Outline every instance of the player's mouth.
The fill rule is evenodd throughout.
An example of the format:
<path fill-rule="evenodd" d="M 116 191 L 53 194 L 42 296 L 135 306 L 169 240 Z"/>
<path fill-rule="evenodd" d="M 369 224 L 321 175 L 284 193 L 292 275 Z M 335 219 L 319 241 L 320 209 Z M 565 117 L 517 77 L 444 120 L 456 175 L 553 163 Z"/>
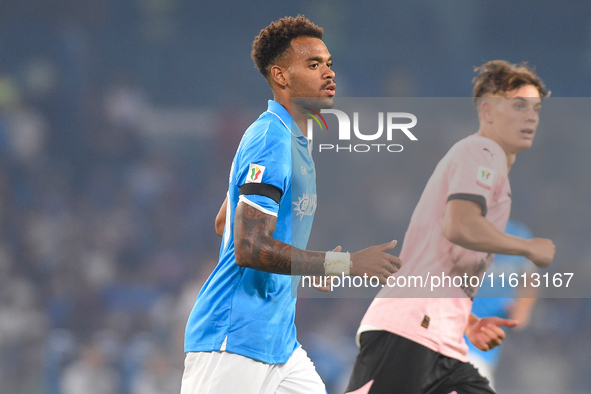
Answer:
<path fill-rule="evenodd" d="M 324 92 L 328 94 L 330 96 L 334 96 L 336 92 L 336 85 L 333 81 L 323 88 Z"/>
<path fill-rule="evenodd" d="M 521 131 L 521 135 L 526 138 L 531 139 L 533 138 L 535 131 L 536 130 L 528 128 L 526 129 L 522 129 Z"/>

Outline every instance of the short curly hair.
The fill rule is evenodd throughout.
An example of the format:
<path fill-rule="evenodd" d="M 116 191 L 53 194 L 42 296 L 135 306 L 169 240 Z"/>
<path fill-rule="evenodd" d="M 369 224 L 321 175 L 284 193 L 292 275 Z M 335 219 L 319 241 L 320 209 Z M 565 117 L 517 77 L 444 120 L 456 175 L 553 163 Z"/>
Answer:
<path fill-rule="evenodd" d="M 311 22 L 304 15 L 299 15 L 295 18 L 291 17 L 285 17 L 277 21 L 273 22 L 259 33 L 255 38 L 251 55 L 260 73 L 266 78 L 270 75 L 270 65 L 287 51 L 290 46 L 292 40 L 299 37 L 312 37 L 322 39 L 323 35 L 323 29 Z"/>
<path fill-rule="evenodd" d="M 513 91 L 525 85 L 533 85 L 538 91 L 541 97 L 546 97 L 550 94 L 543 82 L 536 74 L 534 70 L 525 63 L 519 64 L 512 64 L 502 60 L 493 60 L 473 69 L 477 74 L 473 79 L 473 97 L 475 101 L 482 97 L 490 95 L 498 95 Z"/>

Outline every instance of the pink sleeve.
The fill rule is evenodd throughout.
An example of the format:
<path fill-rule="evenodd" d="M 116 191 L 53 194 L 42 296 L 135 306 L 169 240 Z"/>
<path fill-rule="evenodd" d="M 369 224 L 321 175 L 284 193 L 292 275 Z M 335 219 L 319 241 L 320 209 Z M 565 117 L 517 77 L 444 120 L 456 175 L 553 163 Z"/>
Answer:
<path fill-rule="evenodd" d="M 473 201 L 479 203 L 483 210 L 483 215 L 485 215 L 487 210 L 487 202 L 491 201 L 496 186 L 502 176 L 499 166 L 495 163 L 495 155 L 487 148 L 480 144 L 465 144 L 452 156 L 448 173 L 448 182 L 449 186 L 448 195 L 448 200 L 453 199 L 461 199 Z"/>

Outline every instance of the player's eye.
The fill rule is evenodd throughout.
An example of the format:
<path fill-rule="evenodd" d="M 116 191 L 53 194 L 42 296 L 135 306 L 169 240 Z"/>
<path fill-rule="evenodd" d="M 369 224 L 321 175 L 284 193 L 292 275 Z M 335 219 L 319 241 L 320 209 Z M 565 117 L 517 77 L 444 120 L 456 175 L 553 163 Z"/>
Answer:
<path fill-rule="evenodd" d="M 318 63 L 314 63 L 310 65 L 310 68 L 314 69 L 318 68 L 319 64 L 318 66 Z"/>
<path fill-rule="evenodd" d="M 333 64 L 334 63 L 330 62 L 326 64 L 328 65 L 327 66 L 332 69 L 333 65 Z"/>

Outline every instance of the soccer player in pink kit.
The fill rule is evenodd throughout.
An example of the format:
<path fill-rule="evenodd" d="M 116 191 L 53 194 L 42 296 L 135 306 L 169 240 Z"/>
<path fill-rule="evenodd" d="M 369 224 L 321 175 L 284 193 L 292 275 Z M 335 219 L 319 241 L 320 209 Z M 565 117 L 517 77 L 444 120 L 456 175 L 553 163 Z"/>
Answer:
<path fill-rule="evenodd" d="M 494 253 L 523 255 L 539 267 L 546 268 L 554 258 L 555 246 L 551 240 L 541 238 L 525 239 L 503 234 L 510 214 L 511 192 L 508 175 L 518 152 L 531 147 L 539 121 L 541 102 L 548 92 L 539 77 L 527 66 L 510 64 L 504 61 L 490 61 L 476 69 L 473 94 L 480 125 L 479 131 L 456 143 L 439 163 L 430 178 L 414 211 L 405 237 L 400 256 L 403 266 L 395 276 L 445 275 L 451 277 L 482 277 L 490 264 Z M 360 349 L 347 390 L 348 393 L 463 394 L 494 393 L 488 382 L 468 361 L 464 333 L 475 346 L 484 351 L 501 344 L 505 334 L 500 326 L 515 326 L 517 321 L 491 317 L 479 318 L 471 313 L 472 300 L 477 290 L 473 283 L 455 288 L 447 283 L 448 289 L 430 298 L 412 298 L 412 288 L 385 287 L 374 300 L 363 318 L 358 332 Z"/>

